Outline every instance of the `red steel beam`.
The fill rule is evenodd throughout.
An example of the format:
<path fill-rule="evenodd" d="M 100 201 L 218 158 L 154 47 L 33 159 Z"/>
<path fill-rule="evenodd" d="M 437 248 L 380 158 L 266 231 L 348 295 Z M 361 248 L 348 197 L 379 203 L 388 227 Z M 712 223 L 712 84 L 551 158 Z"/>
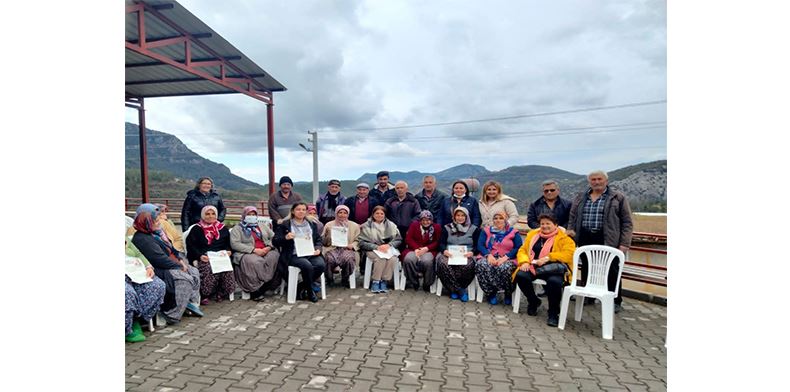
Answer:
<path fill-rule="evenodd" d="M 148 184 L 148 175 L 147 152 L 147 147 L 145 131 L 145 120 L 144 99 L 140 97 L 138 110 L 139 126 L 139 139 L 141 174 L 141 187 L 143 203 L 147 203 L 149 199 Z"/>
<path fill-rule="evenodd" d="M 267 104 L 267 140 L 268 162 L 269 191 L 269 196 L 275 192 L 274 181 L 275 176 L 274 155 L 274 133 L 273 110 L 273 102 Z"/>

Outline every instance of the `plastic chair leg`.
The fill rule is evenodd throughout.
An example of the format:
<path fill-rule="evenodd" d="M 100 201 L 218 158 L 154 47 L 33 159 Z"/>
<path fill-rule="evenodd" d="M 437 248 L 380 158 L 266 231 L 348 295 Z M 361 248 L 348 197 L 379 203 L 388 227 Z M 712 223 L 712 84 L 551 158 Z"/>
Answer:
<path fill-rule="evenodd" d="M 356 289 L 356 268 L 352 271 L 349 277 L 349 287 L 352 289 Z"/>
<path fill-rule="evenodd" d="M 603 339 L 611 340 L 613 336 L 614 310 L 614 297 L 605 297 L 601 299 L 602 307 L 602 333 Z"/>
<path fill-rule="evenodd" d="M 437 285 L 438 279 L 437 277 L 434 282 L 430 287 L 429 292 L 432 294 L 436 292 Z"/>
<path fill-rule="evenodd" d="M 229 295 L 229 301 L 231 302 L 235 299 L 234 296 L 235 298 L 235 293 L 233 292 L 232 291 Z"/>
<path fill-rule="evenodd" d="M 280 296 L 284 295 L 287 284 L 287 282 L 285 278 L 283 278 L 281 282 L 281 284 L 278 290 L 278 295 Z"/>
<path fill-rule="evenodd" d="M 297 267 L 288 266 L 288 275 L 287 298 L 287 303 L 291 304 L 295 303 L 296 299 L 297 282 L 300 271 Z"/>
<path fill-rule="evenodd" d="M 368 289 L 370 288 L 370 284 L 372 271 L 372 261 L 370 258 L 366 258 L 364 277 L 363 283 L 363 287 L 364 289 Z"/>
<path fill-rule="evenodd" d="M 394 286 L 394 290 L 401 290 L 400 281 L 401 283 L 400 279 L 402 272 L 402 268 L 401 263 L 400 261 L 396 261 L 395 268 L 395 270 L 393 274 Z"/>
<path fill-rule="evenodd" d="M 442 290 L 442 284 L 441 280 L 437 277 L 436 282 L 436 294 L 437 296 L 441 296 Z"/>
<path fill-rule="evenodd" d="M 241 299 L 244 300 L 249 300 L 251 296 L 250 297 L 250 293 L 243 291 L 242 290 Z"/>
<path fill-rule="evenodd" d="M 518 313 L 519 311 L 521 297 L 522 292 L 517 284 L 513 292 L 512 304 L 514 313 Z"/>
<path fill-rule="evenodd" d="M 570 303 L 570 299 L 571 295 L 569 290 L 564 290 L 563 293 L 560 306 L 561 306 L 561 311 L 560 311 L 558 327 L 559 329 L 564 330 L 568 312 L 568 310 Z"/>
<path fill-rule="evenodd" d="M 325 300 L 326 298 L 326 282 L 325 275 L 326 274 L 322 273 L 320 278 L 321 282 L 321 290 L 322 300 Z"/>
<path fill-rule="evenodd" d="M 577 294 L 576 298 L 575 311 L 574 320 L 578 322 L 579 321 L 581 321 L 582 317 L 583 310 L 584 304 L 584 300 L 586 297 Z"/>
<path fill-rule="evenodd" d="M 481 288 L 478 281 L 477 276 L 475 276 L 471 285 L 469 287 L 474 286 L 476 300 L 478 303 L 482 303 L 484 295 L 484 293 Z"/>
<path fill-rule="evenodd" d="M 155 332 L 154 322 L 154 318 L 156 317 L 152 317 L 149 321 L 149 331 L 151 332 Z"/>

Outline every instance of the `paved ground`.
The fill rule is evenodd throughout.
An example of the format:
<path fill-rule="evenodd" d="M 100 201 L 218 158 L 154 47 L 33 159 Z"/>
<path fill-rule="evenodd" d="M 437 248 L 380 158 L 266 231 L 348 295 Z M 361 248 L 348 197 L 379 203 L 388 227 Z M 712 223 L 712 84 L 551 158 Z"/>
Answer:
<path fill-rule="evenodd" d="M 601 340 L 600 305 L 586 307 L 580 324 L 572 320 L 572 311 L 564 331 L 546 326 L 546 301 L 535 318 L 526 315 L 526 301 L 522 300 L 521 314 L 514 314 L 511 307 L 453 300 L 410 290 L 373 295 L 362 289 L 331 288 L 326 299 L 315 304 L 302 301 L 290 306 L 283 297 L 268 297 L 262 302 L 239 300 L 204 306 L 206 316 L 202 318 L 185 317 L 180 325 L 157 330 L 142 343 L 126 344 L 126 389 L 137 391 L 250 391 L 290 391 L 317 389 L 336 391 L 440 391 L 495 391 L 518 390 L 555 391 L 666 390 L 666 307 L 626 298 L 623 311 L 616 316 L 613 341 Z"/>

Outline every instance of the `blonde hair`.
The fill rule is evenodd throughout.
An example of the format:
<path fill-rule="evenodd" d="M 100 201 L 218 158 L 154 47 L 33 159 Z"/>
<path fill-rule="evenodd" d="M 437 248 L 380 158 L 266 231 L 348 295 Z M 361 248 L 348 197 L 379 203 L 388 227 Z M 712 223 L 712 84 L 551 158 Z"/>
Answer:
<path fill-rule="evenodd" d="M 497 190 L 497 194 L 493 200 L 494 201 L 498 200 L 501 198 L 502 194 L 502 190 L 501 183 L 500 185 L 497 181 L 491 180 L 485 183 L 482 188 L 483 192 L 482 191 L 482 196 L 483 202 L 487 202 L 489 201 L 488 196 L 486 191 L 489 186 L 494 186 Z"/>

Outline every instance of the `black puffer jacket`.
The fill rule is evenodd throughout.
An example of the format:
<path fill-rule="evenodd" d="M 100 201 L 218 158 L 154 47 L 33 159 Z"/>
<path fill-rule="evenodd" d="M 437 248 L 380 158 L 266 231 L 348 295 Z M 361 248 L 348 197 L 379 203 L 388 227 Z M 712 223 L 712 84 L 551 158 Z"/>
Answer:
<path fill-rule="evenodd" d="M 204 194 L 197 190 L 193 189 L 188 192 L 182 208 L 181 219 L 182 231 L 185 232 L 191 225 L 199 222 L 201 218 L 201 209 L 207 205 L 212 205 L 218 209 L 218 221 L 224 221 L 226 213 L 226 209 L 219 194 L 213 188 L 208 194 Z"/>

